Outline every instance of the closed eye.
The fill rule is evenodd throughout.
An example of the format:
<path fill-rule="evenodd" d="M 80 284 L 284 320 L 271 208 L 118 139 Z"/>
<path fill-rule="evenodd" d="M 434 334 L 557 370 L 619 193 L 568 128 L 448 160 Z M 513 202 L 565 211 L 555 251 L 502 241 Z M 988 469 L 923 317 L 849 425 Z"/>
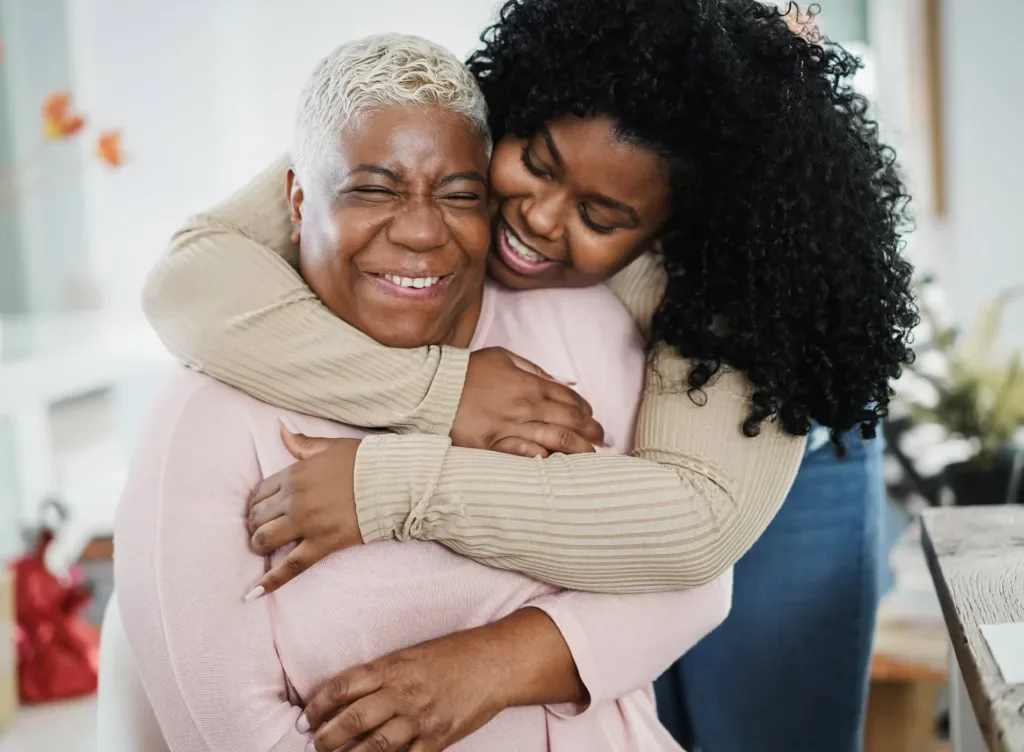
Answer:
<path fill-rule="evenodd" d="M 592 219 L 585 204 L 580 204 L 579 211 L 581 217 L 584 223 L 593 231 L 603 235 L 611 234 L 617 228 L 599 224 Z"/>
<path fill-rule="evenodd" d="M 546 179 L 551 177 L 550 173 L 546 172 L 536 165 L 532 160 L 530 154 L 529 145 L 523 148 L 521 155 L 521 161 L 525 168 L 532 174 L 537 177 Z"/>
<path fill-rule="evenodd" d="M 478 201 L 482 198 L 479 195 L 471 193 L 455 193 L 453 194 L 447 194 L 441 197 L 446 200 L 465 201 Z"/>

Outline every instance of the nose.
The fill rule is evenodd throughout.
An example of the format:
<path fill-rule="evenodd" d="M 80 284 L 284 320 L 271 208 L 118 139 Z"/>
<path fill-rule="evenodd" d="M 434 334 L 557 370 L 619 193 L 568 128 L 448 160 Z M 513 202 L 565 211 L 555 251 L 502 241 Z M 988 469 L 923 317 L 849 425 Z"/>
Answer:
<path fill-rule="evenodd" d="M 521 211 L 526 224 L 531 233 L 550 242 L 556 242 L 562 239 L 564 231 L 564 213 L 565 199 L 558 190 L 547 190 L 540 192 L 536 192 L 523 200 L 521 204 Z"/>
<path fill-rule="evenodd" d="M 405 200 L 388 225 L 386 236 L 391 243 L 419 253 L 433 251 L 446 243 L 448 237 L 448 231 L 439 209 L 431 197 L 415 197 Z"/>

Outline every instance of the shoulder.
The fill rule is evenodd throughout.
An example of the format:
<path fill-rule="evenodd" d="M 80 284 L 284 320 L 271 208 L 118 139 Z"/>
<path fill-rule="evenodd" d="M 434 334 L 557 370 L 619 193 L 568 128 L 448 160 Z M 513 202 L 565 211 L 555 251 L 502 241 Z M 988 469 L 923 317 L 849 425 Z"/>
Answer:
<path fill-rule="evenodd" d="M 242 466 L 253 470 L 255 427 L 266 423 L 269 406 L 208 376 L 179 366 L 154 398 L 140 436 L 134 466 L 189 467 L 208 475 L 219 469 L 234 471 Z"/>

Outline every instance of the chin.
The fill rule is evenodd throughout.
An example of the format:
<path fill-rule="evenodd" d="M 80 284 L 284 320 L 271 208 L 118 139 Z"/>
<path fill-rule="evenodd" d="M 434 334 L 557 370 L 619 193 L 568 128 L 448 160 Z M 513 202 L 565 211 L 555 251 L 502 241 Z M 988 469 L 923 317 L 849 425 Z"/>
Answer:
<path fill-rule="evenodd" d="M 371 335 L 373 339 L 380 344 L 390 348 L 409 349 L 413 349 L 425 346 L 437 345 L 441 344 L 440 338 L 418 333 L 395 333 L 391 332 L 386 336 Z"/>

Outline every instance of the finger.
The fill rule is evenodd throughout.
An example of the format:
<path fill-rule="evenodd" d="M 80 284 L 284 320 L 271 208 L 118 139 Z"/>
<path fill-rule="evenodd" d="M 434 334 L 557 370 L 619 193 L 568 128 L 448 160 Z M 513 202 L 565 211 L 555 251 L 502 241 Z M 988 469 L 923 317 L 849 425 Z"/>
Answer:
<path fill-rule="evenodd" d="M 298 720 L 297 729 L 300 733 L 306 733 L 311 729 L 317 729 L 327 719 L 335 715 L 341 707 L 379 690 L 383 683 L 382 673 L 377 662 L 354 667 L 338 674 L 319 688 L 307 704 L 305 710 Z"/>
<path fill-rule="evenodd" d="M 281 561 L 262 577 L 255 587 L 244 597 L 247 602 L 263 596 L 279 589 L 322 559 L 324 555 L 320 553 L 314 545 L 307 541 L 303 541 L 284 557 Z"/>
<path fill-rule="evenodd" d="M 376 730 L 354 747 L 351 752 L 390 752 L 403 749 L 414 739 L 416 732 L 416 723 L 407 716 L 400 716 L 392 719 Z"/>
<path fill-rule="evenodd" d="M 252 505 L 268 498 L 279 492 L 283 486 L 283 482 L 280 472 L 267 478 L 260 482 L 250 493 L 248 500 L 248 507 Z"/>
<path fill-rule="evenodd" d="M 512 352 L 506 350 L 505 353 L 511 362 L 520 369 L 549 381 L 556 381 L 553 377 L 540 367 L 527 359 L 520 356 Z"/>
<path fill-rule="evenodd" d="M 325 721 L 316 732 L 314 740 L 319 747 L 325 750 L 336 750 L 356 740 L 368 735 L 367 741 L 375 736 L 383 742 L 388 740 L 378 736 L 384 725 L 393 720 L 397 720 L 398 707 L 393 697 L 385 690 L 379 690 L 345 707 L 333 717 Z M 414 727 L 403 742 L 408 742 L 416 732 Z M 385 744 L 379 750 L 389 750 L 394 748 Z"/>
<path fill-rule="evenodd" d="M 293 433 L 281 422 L 280 431 L 282 440 L 286 447 L 293 456 L 300 460 L 308 459 L 324 451 L 331 446 L 332 439 L 317 437 L 309 437 L 300 433 Z"/>
<path fill-rule="evenodd" d="M 273 519 L 260 526 L 253 534 L 251 538 L 251 548 L 254 552 L 263 556 L 268 556 L 280 548 L 301 538 L 299 532 L 290 518 L 286 516 Z"/>
<path fill-rule="evenodd" d="M 283 493 L 279 493 L 254 504 L 250 507 L 247 518 L 247 527 L 250 535 L 254 535 L 259 528 L 273 520 L 286 515 L 288 511 L 288 499 Z"/>
<path fill-rule="evenodd" d="M 574 386 L 577 382 L 573 377 L 562 375 L 552 375 L 532 362 L 514 353 L 507 351 L 505 352 L 514 365 L 521 369 L 546 380 L 569 387 Z"/>
<path fill-rule="evenodd" d="M 533 458 L 544 458 L 549 456 L 549 452 L 543 447 L 531 441 L 517 437 L 505 437 L 494 443 L 490 448 L 491 450 L 514 455 Z"/>
<path fill-rule="evenodd" d="M 544 401 L 537 408 L 535 421 L 569 429 L 595 445 L 602 444 L 604 440 L 604 427 L 590 415 L 586 414 L 579 405 L 571 405 L 561 402 Z"/>
<path fill-rule="evenodd" d="M 521 436 L 553 453 L 573 454 L 596 452 L 593 444 L 572 430 L 562 427 L 540 422 L 532 422 L 518 425 L 516 430 Z"/>
<path fill-rule="evenodd" d="M 542 380 L 539 384 L 542 396 L 544 400 L 557 402 L 572 406 L 578 407 L 586 416 L 593 416 L 593 409 L 589 402 L 575 391 L 569 387 L 555 382 Z"/>

